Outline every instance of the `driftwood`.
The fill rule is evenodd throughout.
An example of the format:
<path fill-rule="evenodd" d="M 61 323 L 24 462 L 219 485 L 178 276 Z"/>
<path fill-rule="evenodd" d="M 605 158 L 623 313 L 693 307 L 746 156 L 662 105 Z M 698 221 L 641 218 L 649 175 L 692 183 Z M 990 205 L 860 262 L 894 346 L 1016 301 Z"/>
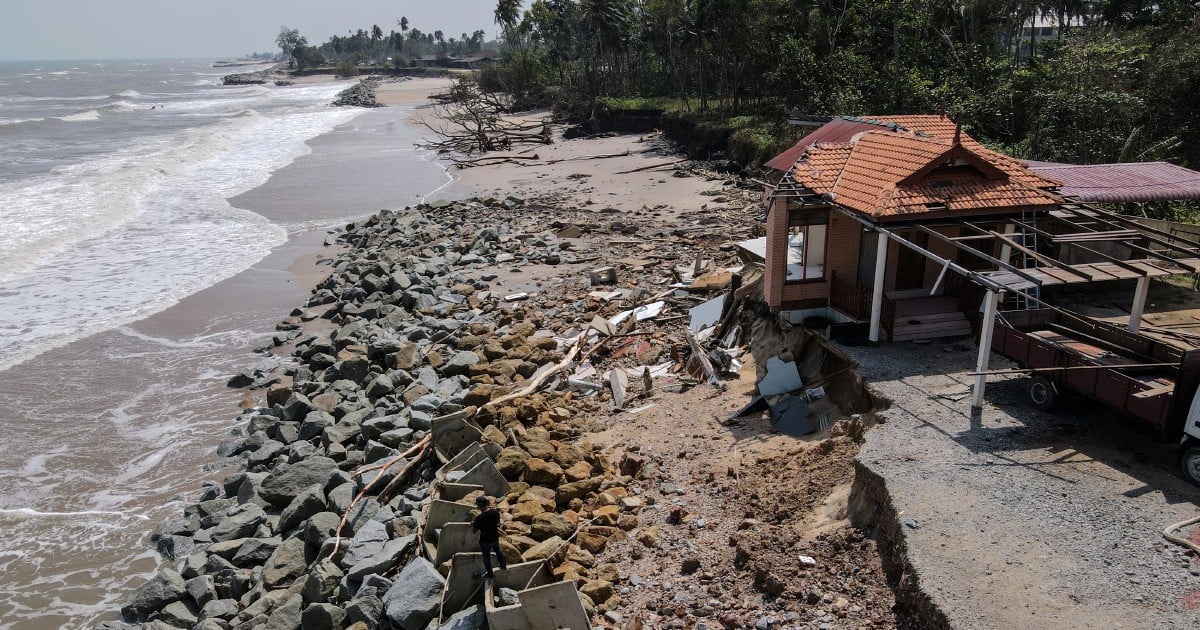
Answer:
<path fill-rule="evenodd" d="M 702 370 L 710 383 L 717 384 L 719 380 L 707 353 L 698 343 L 690 330 L 685 330 L 686 339 L 694 357 L 698 360 Z"/>
<path fill-rule="evenodd" d="M 651 170 L 671 166 L 685 162 L 690 161 L 692 158 L 686 158 L 677 160 L 669 162 L 663 163 L 636 168 L 631 170 L 621 171 L 615 174 L 628 174 Z"/>
<path fill-rule="evenodd" d="M 402 454 L 395 456 L 379 467 L 380 471 L 372 481 L 365 485 L 354 498 L 343 514 L 333 534 L 335 540 L 332 555 L 336 553 L 340 545 L 342 531 L 350 515 L 356 506 L 375 484 L 381 479 L 387 470 L 414 453 L 420 453 L 404 470 L 408 470 L 412 464 L 421 461 L 425 452 L 431 443 L 432 435 L 427 435 Z M 401 478 L 404 474 L 398 475 L 397 479 Z"/>
<path fill-rule="evenodd" d="M 587 335 L 586 330 L 580 334 L 572 348 L 560 363 L 542 373 L 528 385 L 520 390 L 492 400 L 481 406 L 476 412 L 477 413 L 490 407 L 495 407 L 511 401 L 526 397 L 534 393 L 552 376 L 565 369 L 571 364 L 582 348 L 583 342 Z"/>
<path fill-rule="evenodd" d="M 508 150 L 524 144 L 551 144 L 551 126 L 541 121 L 520 121 L 504 115 L 513 109 L 513 101 L 509 95 L 483 91 L 472 78 L 459 78 L 441 104 L 433 106 L 434 120 L 420 119 L 419 123 L 437 135 L 437 139 L 425 139 L 419 146 L 446 154 L 446 158 L 461 169 L 495 161 L 474 157 L 494 151 Z M 519 160 L 538 159 L 514 156 L 506 156 L 497 160 Z"/>

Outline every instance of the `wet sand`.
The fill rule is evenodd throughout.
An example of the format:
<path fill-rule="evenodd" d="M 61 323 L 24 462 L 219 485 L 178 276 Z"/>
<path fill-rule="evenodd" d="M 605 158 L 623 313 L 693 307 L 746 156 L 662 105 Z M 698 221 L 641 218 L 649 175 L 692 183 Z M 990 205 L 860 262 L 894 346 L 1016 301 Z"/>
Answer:
<path fill-rule="evenodd" d="M 148 319 L 62 347 L 6 372 L 0 408 L 10 410 L 0 425 L 17 449 L 0 480 L 0 494 L 21 498 L 22 509 L 0 512 L 0 526 L 7 532 L 0 545 L 0 619 L 16 629 L 85 625 L 117 618 L 120 601 L 160 564 L 147 538 L 152 530 L 198 496 L 203 480 L 218 480 L 234 469 L 206 470 L 216 462 L 215 447 L 227 435 L 244 393 L 224 386 L 229 376 L 261 359 L 250 350 L 269 341 L 275 323 L 305 299 L 311 286 L 325 274 L 321 259 L 333 255 L 321 246 L 329 229 L 385 208 L 400 208 L 428 199 L 489 195 L 555 195 L 567 203 L 599 211 L 672 214 L 699 208 L 699 193 L 716 185 L 701 179 L 672 177 L 670 167 L 633 173 L 622 172 L 678 160 L 678 156 L 644 152 L 655 144 L 637 136 L 565 141 L 537 149 L 544 160 L 567 160 L 553 164 L 512 165 L 447 172 L 431 157 L 412 148 L 427 133 L 406 120 L 428 93 L 449 85 L 445 78 L 383 83 L 378 97 L 402 105 L 366 111 L 349 123 L 308 143 L 314 151 L 274 174 L 263 186 L 230 200 L 233 205 L 255 211 L 288 228 L 290 240 L 243 273 L 211 287 Z M 522 280 L 552 278 L 563 269 L 529 270 Z M 624 152 L 630 154 L 609 158 L 587 157 Z"/>
<path fill-rule="evenodd" d="M 118 608 L 134 587 L 155 570 L 160 561 L 148 538 L 152 530 L 198 496 L 203 481 L 220 479 L 234 470 L 214 468 L 217 444 L 228 434 L 245 393 L 224 386 L 231 375 L 262 360 L 252 349 L 268 344 L 276 323 L 305 301 L 312 287 L 327 274 L 330 251 L 323 246 L 328 230 L 380 210 L 413 205 L 432 193 L 450 194 L 451 179 L 434 159 L 411 148 L 419 133 L 406 122 L 411 105 L 366 111 L 345 125 L 309 142 L 312 152 L 273 174 L 264 186 L 229 200 L 233 205 L 260 213 L 289 230 L 289 240 L 250 268 L 142 321 L 92 336 L 51 351 L 4 372 L 0 398 L 0 428 L 13 449 L 0 471 L 0 496 L 8 497 L 0 512 L 0 625 L 16 628 L 78 627 L 119 618 Z M 424 81 L 406 81 L 401 92 L 410 104 L 422 101 L 417 93 L 437 87 Z"/>

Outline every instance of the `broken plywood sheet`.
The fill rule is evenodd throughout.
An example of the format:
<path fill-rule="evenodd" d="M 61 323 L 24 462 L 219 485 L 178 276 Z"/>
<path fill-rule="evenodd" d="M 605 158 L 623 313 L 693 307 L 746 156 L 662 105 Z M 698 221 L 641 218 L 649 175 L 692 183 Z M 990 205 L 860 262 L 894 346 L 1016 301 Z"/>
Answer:
<path fill-rule="evenodd" d="M 795 361 L 784 362 L 777 356 L 768 358 L 766 366 L 766 373 L 758 385 L 759 393 L 766 396 L 783 394 L 797 390 L 803 386 Z"/>
<path fill-rule="evenodd" d="M 733 272 L 729 270 L 718 270 L 703 275 L 693 280 L 688 287 L 688 290 L 701 292 L 721 290 L 727 288 L 731 283 L 733 279 Z"/>

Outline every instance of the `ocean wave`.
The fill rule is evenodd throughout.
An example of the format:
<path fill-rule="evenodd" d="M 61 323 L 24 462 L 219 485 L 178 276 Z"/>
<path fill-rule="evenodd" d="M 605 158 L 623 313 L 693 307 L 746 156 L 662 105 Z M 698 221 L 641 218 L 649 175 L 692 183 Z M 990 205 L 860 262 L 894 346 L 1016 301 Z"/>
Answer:
<path fill-rule="evenodd" d="M 136 98 L 142 96 L 138 91 L 130 89 L 116 93 L 112 96 L 115 98 Z"/>
<path fill-rule="evenodd" d="M 139 109 L 137 105 L 131 102 L 122 100 L 105 105 L 100 108 L 105 112 L 126 112 L 135 111 Z"/>
<path fill-rule="evenodd" d="M 66 122 L 88 122 L 98 120 L 102 116 L 98 110 L 89 110 L 87 111 L 54 118 Z"/>
<path fill-rule="evenodd" d="M 31 517 L 54 518 L 88 517 L 103 516 L 113 516 L 128 519 L 149 520 L 145 515 L 137 514 L 127 514 L 119 511 L 97 510 L 63 511 L 42 511 L 29 508 L 18 508 L 10 509 L 0 508 L 0 515 L 18 515 Z"/>
<path fill-rule="evenodd" d="M 250 108 L 211 124 L 153 138 L 140 145 L 78 164 L 55 167 L 47 176 L 0 187 L 0 197 L 6 198 L 10 229 L 0 234 L 0 248 L 11 253 L 0 260 L 0 371 L 76 339 L 138 321 L 252 265 L 288 237 L 285 229 L 254 213 L 231 207 L 227 199 L 265 183 L 271 173 L 309 151 L 306 140 L 329 131 L 360 112 L 329 110 L 314 102 L 310 110 L 269 117 Z"/>
<path fill-rule="evenodd" d="M 13 126 L 23 124 L 42 122 L 46 120 L 45 118 L 30 118 L 26 119 L 0 119 L 0 126 Z"/>

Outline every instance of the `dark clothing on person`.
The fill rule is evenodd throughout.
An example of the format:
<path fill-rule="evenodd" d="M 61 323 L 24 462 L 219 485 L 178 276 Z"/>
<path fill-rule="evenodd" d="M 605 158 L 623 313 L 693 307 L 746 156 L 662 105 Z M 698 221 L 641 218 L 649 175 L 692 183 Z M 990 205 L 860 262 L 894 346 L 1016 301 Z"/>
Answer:
<path fill-rule="evenodd" d="M 484 542 L 480 541 L 480 549 L 483 555 L 483 561 L 486 575 L 489 579 L 493 577 L 493 569 L 491 559 L 491 551 L 495 552 L 501 570 L 507 570 L 506 559 L 502 551 L 498 541 L 490 542 Z"/>
<path fill-rule="evenodd" d="M 507 564 L 499 543 L 499 528 L 501 520 L 499 510 L 489 508 L 484 510 L 472 522 L 472 528 L 479 532 L 479 543 L 483 558 L 486 575 L 489 579 L 493 577 L 493 571 L 490 552 L 495 551 L 501 570 L 506 570 Z"/>
<path fill-rule="evenodd" d="M 486 509 L 472 521 L 472 528 L 479 532 L 479 539 L 481 543 L 486 542 L 497 542 L 499 538 L 500 514 L 498 510 L 492 509 Z"/>

